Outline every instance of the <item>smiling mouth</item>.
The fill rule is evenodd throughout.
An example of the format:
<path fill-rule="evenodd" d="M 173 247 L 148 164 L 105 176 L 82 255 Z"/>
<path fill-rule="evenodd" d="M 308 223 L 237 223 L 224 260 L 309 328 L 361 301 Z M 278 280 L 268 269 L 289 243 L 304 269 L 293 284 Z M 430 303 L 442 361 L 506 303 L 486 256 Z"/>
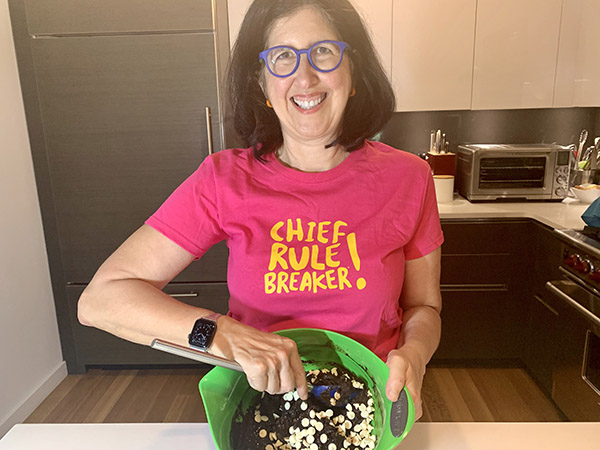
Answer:
<path fill-rule="evenodd" d="M 292 99 L 293 103 L 303 110 L 308 110 L 313 108 L 319 105 L 327 96 L 326 92 L 319 98 L 311 100 L 303 100 L 297 99 L 293 96 Z"/>

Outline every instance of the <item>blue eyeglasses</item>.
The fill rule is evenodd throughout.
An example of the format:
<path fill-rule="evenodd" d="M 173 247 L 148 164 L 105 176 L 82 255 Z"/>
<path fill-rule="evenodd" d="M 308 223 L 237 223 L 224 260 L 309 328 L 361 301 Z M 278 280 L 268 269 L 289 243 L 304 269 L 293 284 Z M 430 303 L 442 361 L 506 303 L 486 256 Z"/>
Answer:
<path fill-rule="evenodd" d="M 259 60 L 264 61 L 270 73 L 276 77 L 283 78 L 290 76 L 298 69 L 301 55 L 305 53 L 310 64 L 317 71 L 326 73 L 336 70 L 342 61 L 345 48 L 350 48 L 348 44 L 342 41 L 324 40 L 316 43 L 306 49 L 298 50 L 289 46 L 276 46 L 263 51 L 259 53 Z"/>

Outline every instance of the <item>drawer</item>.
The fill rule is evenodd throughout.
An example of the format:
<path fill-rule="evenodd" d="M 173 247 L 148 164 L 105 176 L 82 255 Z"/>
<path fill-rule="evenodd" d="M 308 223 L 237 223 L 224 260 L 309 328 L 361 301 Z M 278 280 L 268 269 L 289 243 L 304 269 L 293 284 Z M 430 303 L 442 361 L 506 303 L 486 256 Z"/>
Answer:
<path fill-rule="evenodd" d="M 190 360 L 172 355 L 121 339 L 106 332 L 93 328 L 81 325 L 77 319 L 77 301 L 86 286 L 67 286 L 67 293 L 70 319 L 72 324 L 73 339 L 75 348 L 76 361 L 67 361 L 70 373 L 83 373 L 88 366 L 148 366 L 182 364 L 197 364 Z M 228 311 L 228 303 L 229 295 L 226 283 L 206 283 L 200 284 L 183 283 L 179 284 L 171 284 L 165 287 L 164 291 L 181 301 L 188 304 L 204 307 L 224 314 Z"/>
<path fill-rule="evenodd" d="M 491 221 L 483 220 L 463 220 L 457 221 L 441 220 L 445 240 L 442 246 L 442 254 L 456 254 L 460 255 L 483 254 L 505 254 L 514 252 L 527 245 L 530 220 L 522 220 Z"/>
<path fill-rule="evenodd" d="M 456 360 L 474 359 L 485 360 L 514 358 L 518 356 L 518 322 L 515 318 L 516 307 L 510 301 L 510 292 L 502 290 L 477 290 L 456 290 L 448 291 L 442 290 L 442 333 L 439 347 L 434 356 L 435 361 L 451 359 Z"/>

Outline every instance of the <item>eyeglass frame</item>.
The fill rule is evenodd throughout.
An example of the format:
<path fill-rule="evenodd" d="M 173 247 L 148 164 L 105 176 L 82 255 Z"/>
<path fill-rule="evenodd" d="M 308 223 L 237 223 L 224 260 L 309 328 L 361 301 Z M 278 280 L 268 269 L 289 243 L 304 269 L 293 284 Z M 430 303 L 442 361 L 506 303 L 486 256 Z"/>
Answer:
<path fill-rule="evenodd" d="M 351 49 L 349 44 L 343 41 L 331 40 L 323 40 L 315 43 L 308 48 L 304 49 L 298 50 L 291 46 L 287 45 L 280 45 L 269 48 L 259 53 L 259 61 L 263 61 L 270 74 L 279 78 L 286 78 L 294 74 L 297 70 L 300 64 L 300 61 L 302 54 L 306 54 L 309 63 L 316 71 L 323 73 L 328 73 L 337 69 L 342 64 L 345 49 Z M 319 69 L 313 62 L 310 53 L 315 46 L 324 43 L 334 43 L 339 46 L 341 53 L 340 59 L 336 66 L 331 69 L 325 70 Z M 291 72 L 286 75 L 279 75 L 274 73 L 271 69 L 267 59 L 268 53 L 273 50 L 280 48 L 289 48 L 296 54 L 296 64 Z"/>

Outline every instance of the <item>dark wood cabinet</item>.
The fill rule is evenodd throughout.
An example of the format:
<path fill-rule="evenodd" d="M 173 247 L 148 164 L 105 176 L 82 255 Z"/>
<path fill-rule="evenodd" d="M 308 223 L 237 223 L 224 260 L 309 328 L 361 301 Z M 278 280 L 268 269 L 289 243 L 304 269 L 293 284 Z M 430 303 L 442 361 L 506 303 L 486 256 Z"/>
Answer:
<path fill-rule="evenodd" d="M 103 261 L 154 212 L 172 191 L 193 172 L 208 154 L 210 141 L 217 151 L 225 147 L 221 113 L 220 84 L 229 48 L 225 3 L 208 0 L 92 0 L 84 2 L 73 0 L 8 0 L 49 259 L 63 354 L 70 372 L 80 372 L 90 365 L 174 363 L 180 359 L 118 339 L 100 331 L 81 326 L 76 319 L 76 302 L 79 295 Z M 185 298 L 217 311 L 227 312 L 227 247 L 221 242 L 179 275 L 165 290 L 169 293 L 189 283 L 198 296 Z M 213 134 L 208 133 L 206 107 L 210 110 L 209 118 Z"/>
<path fill-rule="evenodd" d="M 557 264 L 561 257 L 561 243 L 558 238 L 554 236 L 551 229 L 540 224 L 533 224 L 533 234 L 531 234 L 531 245 L 532 251 L 535 256 L 531 280 L 531 289 L 526 306 L 527 322 L 526 335 L 522 358 L 531 375 L 549 396 L 552 392 L 554 372 L 562 341 L 558 336 L 560 335 L 559 326 L 561 320 L 559 312 L 560 306 L 555 297 L 549 295 L 545 286 L 547 281 L 561 278 Z"/>
<path fill-rule="evenodd" d="M 52 183 L 53 198 L 65 278 L 68 283 L 84 283 L 89 281 L 99 266 L 160 204 L 199 164 L 208 153 L 205 107 L 218 112 L 216 69 L 214 55 L 214 38 L 212 34 L 180 34 L 174 35 L 156 35 L 38 39 L 31 44 L 36 65 L 37 88 L 46 144 L 44 150 Z M 204 281 L 225 281 L 225 267 L 217 261 L 224 259 L 221 251 L 204 259 L 203 264 L 193 265 L 177 280 Z M 218 115 L 213 113 L 214 129 L 218 129 Z"/>
<path fill-rule="evenodd" d="M 527 368 L 538 384 L 549 396 L 552 392 L 554 373 L 559 349 L 562 340 L 558 339 L 560 318 L 557 306 L 551 297 L 536 295 L 530 300 L 529 311 L 529 316 L 526 343 L 523 354 L 523 359 Z"/>
<path fill-rule="evenodd" d="M 213 30 L 212 5 L 211 0 L 88 0 L 24 0 L 29 32 L 34 35 L 53 34 L 81 34 L 151 32 L 156 31 L 187 31 L 199 29 Z"/>
<path fill-rule="evenodd" d="M 442 293 L 442 335 L 440 345 L 434 356 L 434 361 L 451 360 L 491 360 L 520 358 L 526 316 L 524 312 L 527 284 L 523 282 L 529 265 L 528 252 L 528 234 L 531 224 L 529 220 L 442 220 L 445 241 L 442 247 L 441 289 Z"/>

